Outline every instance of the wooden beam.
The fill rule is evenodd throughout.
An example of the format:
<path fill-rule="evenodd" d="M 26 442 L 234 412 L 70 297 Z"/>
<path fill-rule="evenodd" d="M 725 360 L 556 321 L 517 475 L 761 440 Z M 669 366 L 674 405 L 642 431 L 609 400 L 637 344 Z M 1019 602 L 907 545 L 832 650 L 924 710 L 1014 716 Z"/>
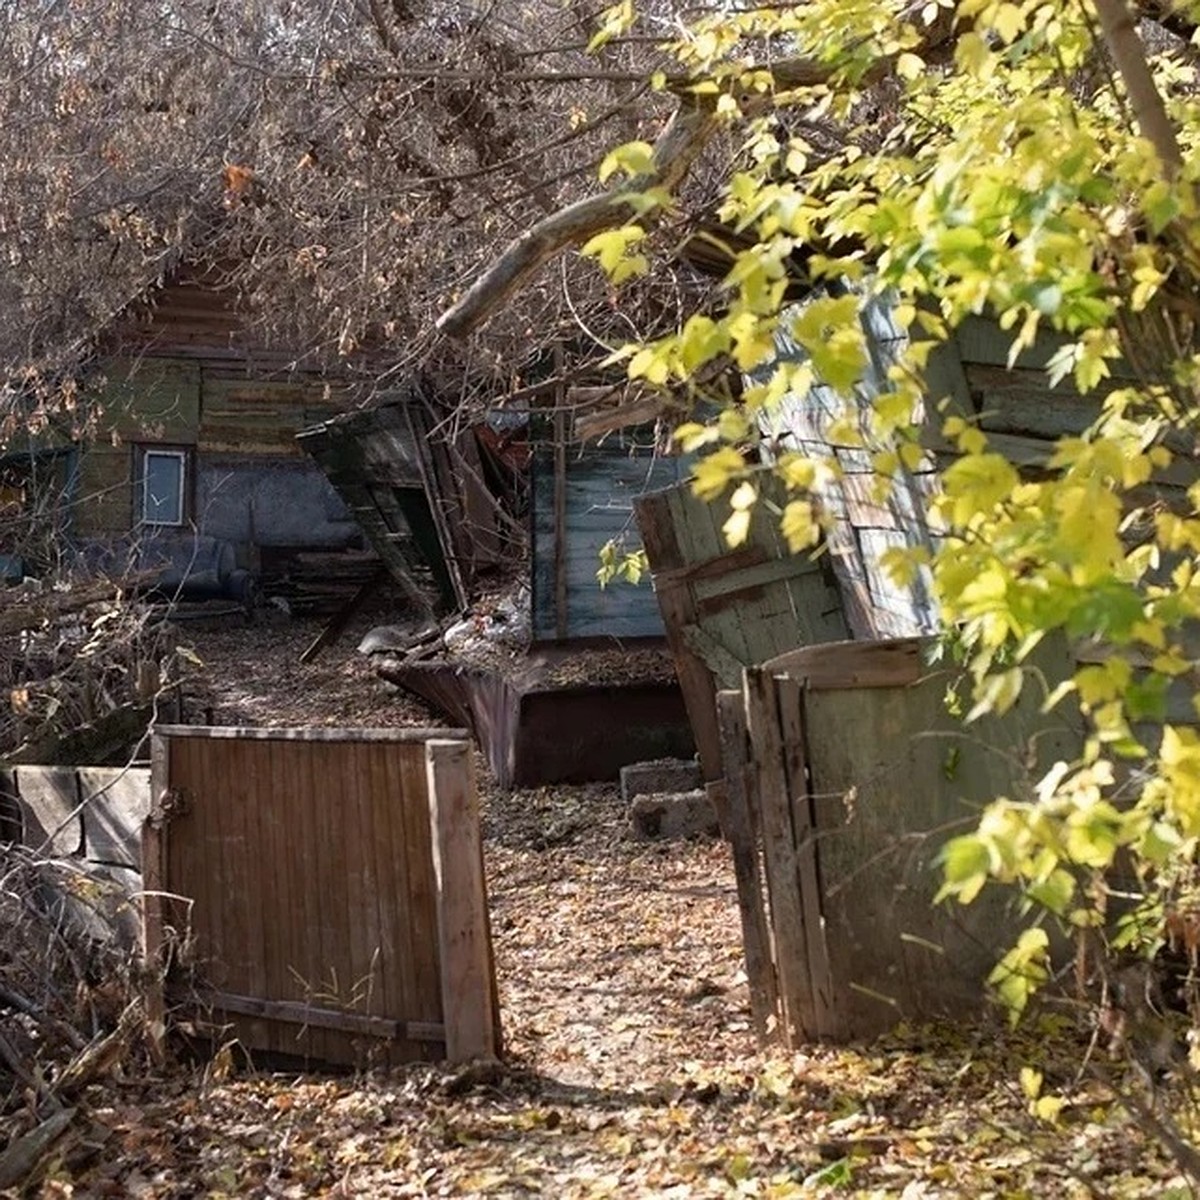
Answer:
<path fill-rule="evenodd" d="M 687 579 L 692 568 L 703 564 L 687 564 L 681 551 L 670 511 L 669 492 L 657 492 L 635 497 L 634 512 L 655 583 L 656 595 L 706 782 L 722 778 L 720 739 L 716 709 L 716 689 L 708 666 L 687 640 L 686 627 L 696 625 L 697 614 L 692 593 L 688 587 L 673 585 Z M 667 586 L 659 587 L 659 574 L 668 574 Z"/>
<path fill-rule="evenodd" d="M 786 795 L 789 803 L 806 952 L 807 973 L 814 1024 L 809 1032 L 816 1037 L 830 1036 L 836 1029 L 835 1001 L 824 919 L 824 906 L 819 867 L 818 828 L 808 773 L 808 755 L 804 722 L 805 688 L 796 679 L 784 678 L 775 681 L 786 782 Z"/>
<path fill-rule="evenodd" d="M 927 639 L 907 638 L 873 642 L 831 642 L 804 647 L 775 657 L 762 664 L 764 670 L 776 676 L 787 675 L 814 689 L 850 689 L 862 687 L 901 687 L 916 683 L 922 675 L 922 648 Z"/>
<path fill-rule="evenodd" d="M 155 733 L 169 737 L 217 739 L 276 740 L 343 743 L 404 742 L 425 742 L 431 739 L 457 739 L 470 737 L 469 731 L 452 728 L 396 728 L 374 729 L 309 727 L 295 728 L 164 725 L 155 727 Z"/>
<path fill-rule="evenodd" d="M 565 405 L 566 400 L 564 387 L 560 385 L 555 394 L 555 409 L 553 421 L 554 436 L 553 459 L 554 463 L 553 494 L 555 607 L 555 633 L 558 640 L 565 640 L 569 631 L 568 557 L 569 553 L 567 519 L 567 415 Z M 556 376 L 563 375 L 563 354 L 560 342 L 555 347 Z"/>
<path fill-rule="evenodd" d="M 149 1045 L 153 1059 L 160 1066 L 166 1062 L 166 1016 L 165 979 L 168 962 L 165 909 L 168 883 L 168 821 L 165 801 L 170 793 L 170 738 L 154 732 L 151 738 L 151 784 L 152 808 L 142 827 L 142 953 L 145 970 L 145 1004 Z"/>
<path fill-rule="evenodd" d="M 401 1039 L 440 1043 L 445 1041 L 445 1027 L 440 1023 L 395 1020 L 346 1010 L 334 1009 L 296 1001 L 279 1001 L 220 992 L 205 991 L 188 998 L 215 1011 L 355 1034 L 362 1034 L 388 1039 Z"/>
<path fill-rule="evenodd" d="M 753 750 L 751 776 L 757 784 L 756 809 L 759 814 L 774 937 L 775 959 L 781 1010 L 780 1033 L 784 1048 L 791 1049 L 816 1033 L 817 1019 L 809 980 L 808 949 L 801 899 L 798 864 L 782 738 L 777 694 L 773 677 L 763 668 L 750 668 L 744 674 L 745 711 Z"/>
<path fill-rule="evenodd" d="M 736 691 L 721 691 L 717 698 L 725 779 L 708 784 L 707 789 L 717 811 L 725 839 L 729 842 L 735 873 L 752 1019 L 760 1045 L 769 1042 L 780 1029 L 779 999 L 769 926 L 763 904 L 763 880 L 758 853 L 756 820 L 750 804 L 751 787 L 748 782 L 749 762 L 745 708 L 742 694 Z"/>
<path fill-rule="evenodd" d="M 353 595 L 334 613 L 314 640 L 308 645 L 299 658 L 300 664 L 307 664 L 315 660 L 322 651 L 338 639 L 354 615 L 370 595 L 377 590 L 389 573 L 382 563 L 368 580 L 363 582 Z"/>
<path fill-rule="evenodd" d="M 433 861 L 437 890 L 437 908 L 443 1014 L 447 1060 L 454 1062 L 497 1058 L 498 1050 L 494 976 L 488 926 L 487 899 L 471 745 L 465 741 L 435 739 L 426 744 L 426 764 Z"/>

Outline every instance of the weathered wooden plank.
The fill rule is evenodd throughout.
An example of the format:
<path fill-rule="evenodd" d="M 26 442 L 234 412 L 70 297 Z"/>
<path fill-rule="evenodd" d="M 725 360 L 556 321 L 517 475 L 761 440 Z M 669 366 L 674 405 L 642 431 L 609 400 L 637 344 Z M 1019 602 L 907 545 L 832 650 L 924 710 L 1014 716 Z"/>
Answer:
<path fill-rule="evenodd" d="M 487 935 L 486 890 L 482 867 L 482 848 L 470 743 L 463 741 L 433 740 L 426 746 L 431 839 L 434 869 L 438 888 L 438 938 L 441 954 L 443 1016 L 447 1060 L 458 1062 L 496 1057 L 495 1018 L 492 1008 L 492 963 Z"/>
<path fill-rule="evenodd" d="M 133 767 L 113 768 L 77 768 L 84 833 L 84 853 L 90 860 L 141 869 L 141 831 L 151 807 L 150 769 Z"/>
<path fill-rule="evenodd" d="M 771 584 L 797 581 L 806 576 L 820 576 L 821 566 L 807 554 L 787 554 L 767 560 L 768 551 L 760 545 L 753 549 L 766 561 L 733 568 L 719 576 L 693 579 L 692 585 L 697 598 L 702 601 L 764 587 Z"/>
<path fill-rule="evenodd" d="M 1007 716 L 964 726 L 946 711 L 945 692 L 957 677 L 953 671 L 927 674 L 915 685 L 825 689 L 808 686 L 804 708 L 825 928 L 835 998 L 826 1035 L 837 1039 L 872 1036 L 902 1017 L 918 1020 L 963 1011 L 983 1001 L 983 980 L 1015 930 L 1007 898 L 1000 889 L 988 889 L 968 907 L 930 903 L 940 884 L 937 857 L 946 839 L 973 826 L 981 804 L 999 795 L 1030 796 L 1042 771 L 1057 759 L 1073 760 L 1082 748 L 1082 730 L 1068 709 L 1043 715 L 1040 673 L 1052 687 L 1065 671 L 1065 661 L 1052 646 L 1035 669 L 1031 667 L 1021 699 Z"/>
<path fill-rule="evenodd" d="M 747 669 L 744 676 L 745 711 L 753 752 L 751 776 L 756 786 L 755 805 L 760 821 L 775 948 L 775 957 L 781 1013 L 780 1034 L 784 1046 L 789 1049 L 801 1043 L 807 1031 L 816 1028 L 817 1020 L 810 980 L 809 951 L 800 899 L 799 874 L 776 692 L 770 674 L 758 667 Z"/>
<path fill-rule="evenodd" d="M 835 642 L 801 648 L 776 657 L 763 664 L 763 669 L 775 675 L 786 675 L 804 682 L 808 687 L 826 690 L 867 687 L 903 687 L 914 683 L 921 677 L 923 642 L 915 637 L 881 642 Z"/>
<path fill-rule="evenodd" d="M 807 689 L 793 677 L 775 678 L 788 799 L 790 803 L 796 858 L 801 913 L 807 950 L 808 981 L 814 1024 L 807 1032 L 816 1037 L 824 1036 L 834 1028 L 836 1003 L 826 936 L 817 852 L 817 826 L 807 769 L 808 757 L 804 719 L 804 708 Z"/>
<path fill-rule="evenodd" d="M 987 318 L 970 316 L 957 327 L 953 338 L 963 362 L 986 364 L 1001 367 L 1008 366 L 1009 354 L 1017 332 L 1002 330 L 996 322 Z M 1044 371 L 1054 354 L 1074 341 L 1069 336 L 1043 328 L 1033 345 L 1024 349 L 1013 365 L 1020 369 Z M 1117 378 L 1136 378 L 1136 373 L 1123 360 L 1106 360 L 1113 376 Z"/>
<path fill-rule="evenodd" d="M 202 991 L 194 997 L 195 1001 L 217 1012 L 261 1018 L 272 1021 L 373 1037 L 440 1043 L 445 1039 L 444 1027 L 438 1023 L 399 1020 L 294 1001 L 278 1001 L 217 991 Z"/>
<path fill-rule="evenodd" d="M 686 644 L 704 663 L 720 686 L 731 687 L 740 679 L 742 671 L 747 664 L 738 660 L 698 624 L 690 624 L 683 627 L 682 634 Z"/>
<path fill-rule="evenodd" d="M 747 776 L 751 768 L 747 747 L 748 734 L 743 696 L 739 691 L 719 691 L 717 699 L 724 779 L 708 784 L 708 793 L 714 803 L 724 836 L 730 846 L 735 875 L 752 1018 L 760 1044 L 766 1044 L 778 1027 L 781 1018 L 769 927 L 764 906 L 764 882 L 760 865 L 756 825 L 748 797 L 752 788 Z"/>
<path fill-rule="evenodd" d="M 388 756 L 386 810 L 379 813 L 385 825 L 390 824 L 394 845 L 393 861 L 380 863 L 385 889 L 390 885 L 396 932 L 387 948 L 393 964 L 389 986 L 404 997 L 401 1011 L 428 1020 L 442 1020 L 442 1009 L 437 928 L 437 906 L 430 841 L 425 748 L 405 747 L 402 753 Z"/>
<path fill-rule="evenodd" d="M 18 799 L 22 811 L 25 842 L 32 850 L 55 856 L 69 856 L 81 853 L 84 845 L 84 832 L 76 769 L 69 767 L 41 766 L 19 766 L 15 770 Z"/>
<path fill-rule="evenodd" d="M 343 743 L 368 742 L 422 743 L 435 739 L 458 739 L 470 737 L 469 731 L 447 728 L 327 728 L 323 727 L 301 728 L 194 726 L 165 725 L 156 727 L 156 732 L 171 738 L 220 739 Z"/>
<path fill-rule="evenodd" d="M 307 888 L 294 880 L 296 826 L 292 807 L 296 795 L 284 782 L 289 744 L 276 742 L 263 744 L 263 773 L 269 782 L 257 798 L 263 867 L 261 920 L 268 932 L 267 961 L 269 988 L 263 995 L 279 1001 L 292 994 L 286 987 L 293 978 L 294 965 L 298 960 L 297 947 L 306 934 L 306 920 L 299 910 Z M 269 1020 L 267 1034 L 270 1049 L 277 1052 L 297 1054 L 296 1036 L 303 1032 Z"/>
<path fill-rule="evenodd" d="M 669 588 L 656 594 L 690 722 L 706 781 L 721 778 L 720 743 L 715 703 L 716 691 L 712 677 L 704 661 L 687 643 L 683 630 L 697 621 L 694 599 L 688 588 Z M 668 493 L 660 492 L 640 497 L 635 506 L 638 525 L 652 571 L 677 571 L 689 565 L 681 550 L 678 532 L 673 523 Z"/>
<path fill-rule="evenodd" d="M 566 638 L 569 627 L 567 566 L 570 551 L 567 520 L 567 476 L 566 417 L 561 408 L 560 397 L 560 410 L 555 413 L 554 421 L 555 439 L 554 450 L 553 543 L 555 634 L 560 639 Z"/>
<path fill-rule="evenodd" d="M 660 592 L 676 587 L 699 583 L 704 580 L 718 579 L 743 568 L 759 565 L 768 561 L 767 551 L 760 545 L 750 544 L 720 554 L 715 557 L 700 560 L 675 569 L 665 569 L 655 572 L 654 579 L 655 589 Z"/>
<path fill-rule="evenodd" d="M 168 882 L 168 814 L 171 806 L 170 743 L 166 738 L 154 733 L 151 738 L 151 786 L 154 805 L 143 826 L 141 858 L 143 881 L 142 908 L 142 951 L 145 970 L 145 1001 L 148 1041 L 155 1060 L 161 1064 L 166 1058 L 166 1022 L 165 977 L 168 968 L 165 907 Z"/>

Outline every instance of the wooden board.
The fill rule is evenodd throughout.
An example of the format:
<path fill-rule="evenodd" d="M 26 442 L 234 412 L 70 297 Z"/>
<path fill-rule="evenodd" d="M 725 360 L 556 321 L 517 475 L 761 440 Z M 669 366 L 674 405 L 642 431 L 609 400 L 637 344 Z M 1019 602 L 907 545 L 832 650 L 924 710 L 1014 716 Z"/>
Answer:
<path fill-rule="evenodd" d="M 84 835 L 77 776 L 74 768 L 47 766 L 21 766 L 15 769 L 16 784 L 24 827 L 24 841 L 27 846 L 42 853 L 59 856 L 77 855 L 82 851 Z"/>
<path fill-rule="evenodd" d="M 430 840 L 437 891 L 437 930 L 441 961 L 441 988 L 446 1058 L 457 1062 L 496 1058 L 499 1049 L 496 1038 L 496 984 L 489 937 L 482 846 L 470 743 L 461 741 L 435 740 L 426 743 L 426 765 L 429 799 Z"/>
<path fill-rule="evenodd" d="M 445 1036 L 442 926 L 447 923 L 490 963 L 481 858 L 459 854 L 463 838 L 479 837 L 471 773 L 447 772 L 448 797 L 430 797 L 425 749 L 435 731 L 219 730 L 170 727 L 156 731 L 155 803 L 143 843 L 148 878 L 157 877 L 162 895 L 185 897 L 186 904 L 147 903 L 147 949 L 160 955 L 174 934 L 188 941 L 200 974 L 189 985 L 207 998 L 248 1050 L 357 1066 L 437 1056 Z M 452 870 L 439 878 L 434 861 L 430 811 L 443 801 L 452 826 L 445 851 L 453 856 Z M 491 974 L 483 987 L 454 995 L 457 1014 L 474 1004 L 494 1034 L 499 1022 Z M 435 738 L 457 762 L 470 759 L 467 742 Z"/>
<path fill-rule="evenodd" d="M 735 873 L 752 1018 L 760 1044 L 773 1039 L 780 1023 L 778 988 L 769 924 L 764 907 L 764 878 L 759 852 L 759 819 L 752 802 L 757 795 L 750 773 L 754 769 L 750 759 L 744 700 L 737 691 L 721 691 L 718 696 L 718 713 L 725 778 L 707 785 L 725 838 L 729 844 Z"/>
<path fill-rule="evenodd" d="M 84 830 L 84 854 L 89 860 L 141 870 L 141 830 L 151 809 L 150 772 L 148 768 L 105 768 L 83 767 L 77 769 Z"/>
<path fill-rule="evenodd" d="M 654 581 L 656 594 L 707 781 L 722 777 L 715 695 L 720 688 L 740 687 L 742 670 L 800 645 L 846 638 L 849 634 L 838 592 L 824 562 L 787 551 L 772 513 L 762 503 L 755 509 L 746 543 L 731 551 L 721 530 L 730 512 L 727 501 L 708 503 L 695 498 L 686 484 L 639 498 L 634 506 Z"/>
<path fill-rule="evenodd" d="M 956 676 L 943 672 L 924 675 L 919 683 L 823 688 L 809 683 L 790 702 L 801 706 L 808 757 L 809 785 L 821 887 L 821 905 L 833 999 L 826 1028 L 813 1031 L 837 1039 L 871 1036 L 903 1017 L 917 1020 L 960 1011 L 983 1002 L 983 980 L 1015 931 L 1004 893 L 988 890 L 969 907 L 931 904 L 941 882 L 936 858 L 945 840 L 972 827 L 981 805 L 1000 795 L 1029 795 L 1039 774 L 1058 758 L 1072 759 L 1080 750 L 1083 733 L 1071 714 L 1045 716 L 1039 711 L 1044 693 L 1032 671 L 1020 702 L 1003 719 L 986 719 L 966 728 L 946 711 L 945 695 Z M 1040 665 L 1052 680 L 1065 672 L 1064 660 L 1054 667 L 1052 651 Z"/>
<path fill-rule="evenodd" d="M 676 483 L 691 470 L 686 460 L 656 454 L 653 439 L 625 434 L 597 446 L 568 445 L 565 416 L 553 425 L 560 433 L 533 454 L 531 490 L 532 614 L 534 639 L 547 642 L 600 637 L 661 637 L 663 632 L 659 609 L 648 583 L 634 585 L 618 580 L 601 589 L 597 579 L 601 547 L 616 538 L 628 553 L 639 549 L 640 537 L 633 510 L 640 495 Z"/>

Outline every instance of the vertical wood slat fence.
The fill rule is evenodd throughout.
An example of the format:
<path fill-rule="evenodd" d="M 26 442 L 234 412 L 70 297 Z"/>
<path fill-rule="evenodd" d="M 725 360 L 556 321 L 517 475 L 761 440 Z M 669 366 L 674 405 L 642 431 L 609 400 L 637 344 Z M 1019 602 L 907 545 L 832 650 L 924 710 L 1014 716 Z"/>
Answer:
<path fill-rule="evenodd" d="M 143 831 L 144 937 L 147 957 L 160 968 L 149 997 L 152 1021 L 162 1031 L 168 1007 L 197 1000 L 249 1050 L 354 1066 L 443 1057 L 459 1062 L 498 1054 L 499 1024 L 471 746 L 457 730 L 301 730 L 162 727 L 153 736 L 151 778 L 153 806 Z"/>
<path fill-rule="evenodd" d="M 926 669 L 920 639 L 838 643 L 796 650 L 745 672 L 743 691 L 722 691 L 718 697 L 725 779 L 708 786 L 731 847 L 737 880 L 753 1018 L 761 1040 L 792 1046 L 815 1039 L 839 1041 L 876 1035 L 903 1019 L 923 1019 L 978 1008 L 984 997 L 984 979 L 1017 930 L 1005 894 L 989 888 L 969 906 L 932 904 L 940 883 L 938 853 L 948 839 L 973 827 L 981 805 L 998 796 L 1031 796 L 1033 783 L 1055 760 L 1077 757 L 1083 734 L 1073 712 L 1040 712 L 1046 692 L 1066 669 L 1051 653 L 1031 671 L 1020 700 L 1005 716 L 964 725 L 947 710 L 946 695 L 958 672 Z"/>

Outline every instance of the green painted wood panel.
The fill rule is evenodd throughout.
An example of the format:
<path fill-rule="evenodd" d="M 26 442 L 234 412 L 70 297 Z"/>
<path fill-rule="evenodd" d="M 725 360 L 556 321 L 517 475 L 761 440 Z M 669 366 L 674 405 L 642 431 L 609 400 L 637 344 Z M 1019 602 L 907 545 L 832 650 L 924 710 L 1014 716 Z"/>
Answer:
<path fill-rule="evenodd" d="M 103 436 L 115 435 L 124 441 L 195 444 L 200 421 L 201 371 L 199 364 L 190 360 L 147 357 L 133 360 L 106 360 L 89 391 L 102 410 L 99 425 Z"/>
<path fill-rule="evenodd" d="M 1074 759 L 1083 744 L 1078 715 L 1061 707 L 1048 715 L 1039 711 L 1046 692 L 1031 669 L 1020 701 L 1008 715 L 965 726 L 948 713 L 944 696 L 956 677 L 948 672 L 931 673 L 908 687 L 806 688 L 799 692 L 822 889 L 822 914 L 834 993 L 835 1038 L 870 1036 L 904 1018 L 920 1020 L 982 1003 L 984 978 L 1017 930 L 1005 892 L 988 890 L 971 906 L 931 905 L 940 884 L 937 855 L 947 839 L 972 828 L 982 804 L 998 796 L 1030 798 L 1035 780 L 1057 759 Z M 1045 651 L 1037 664 L 1051 682 L 1065 674 L 1068 659 L 1060 646 Z"/>

